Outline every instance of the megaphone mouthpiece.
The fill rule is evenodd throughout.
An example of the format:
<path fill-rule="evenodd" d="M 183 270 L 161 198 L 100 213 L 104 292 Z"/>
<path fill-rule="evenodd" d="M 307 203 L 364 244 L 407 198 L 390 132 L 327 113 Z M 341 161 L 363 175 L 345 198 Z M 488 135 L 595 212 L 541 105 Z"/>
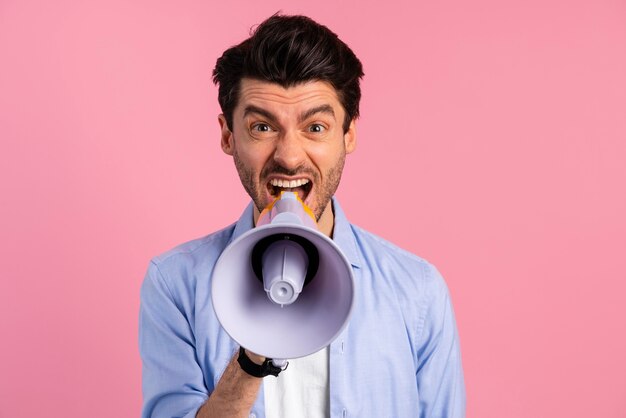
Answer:
<path fill-rule="evenodd" d="M 269 224 L 277 224 L 281 223 L 306 226 L 311 228 L 317 230 L 317 223 L 314 215 L 312 211 L 300 198 L 296 193 L 283 191 L 278 198 L 277 198 L 264 209 L 259 216 L 257 223 L 257 227 L 263 226 Z"/>

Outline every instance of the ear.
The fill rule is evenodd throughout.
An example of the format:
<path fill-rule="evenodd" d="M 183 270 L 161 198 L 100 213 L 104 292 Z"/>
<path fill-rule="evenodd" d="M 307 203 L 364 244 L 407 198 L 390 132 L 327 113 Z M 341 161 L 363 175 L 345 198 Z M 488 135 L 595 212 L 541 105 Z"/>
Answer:
<path fill-rule="evenodd" d="M 234 151 L 234 141 L 232 133 L 229 127 L 224 115 L 218 115 L 218 120 L 220 125 L 221 133 L 221 147 L 224 153 L 232 156 Z"/>
<path fill-rule="evenodd" d="M 356 122 L 353 118 L 347 131 L 344 135 L 344 142 L 346 153 L 346 155 L 354 151 L 356 147 Z"/>

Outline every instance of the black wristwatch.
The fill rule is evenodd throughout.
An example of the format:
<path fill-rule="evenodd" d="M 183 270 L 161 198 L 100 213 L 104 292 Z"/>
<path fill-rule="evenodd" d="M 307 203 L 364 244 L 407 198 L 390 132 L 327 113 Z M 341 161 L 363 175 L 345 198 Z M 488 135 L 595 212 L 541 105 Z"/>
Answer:
<path fill-rule="evenodd" d="M 247 355 L 244 348 L 240 347 L 239 355 L 237 360 L 241 368 L 245 372 L 250 375 L 258 378 L 262 378 L 269 375 L 278 376 L 279 373 L 287 368 L 288 362 L 283 368 L 275 366 L 272 362 L 272 359 L 267 358 L 261 365 L 254 363 Z"/>

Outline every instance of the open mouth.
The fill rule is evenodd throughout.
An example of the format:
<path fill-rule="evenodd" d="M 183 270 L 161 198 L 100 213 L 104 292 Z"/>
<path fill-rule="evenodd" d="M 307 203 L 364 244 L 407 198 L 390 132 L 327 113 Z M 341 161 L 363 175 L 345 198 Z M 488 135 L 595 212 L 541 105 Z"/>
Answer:
<path fill-rule="evenodd" d="M 303 202 L 305 201 L 312 187 L 312 182 L 307 179 L 302 178 L 298 179 L 274 179 L 270 180 L 267 187 L 270 194 L 274 197 L 279 197 L 281 192 L 284 191 L 292 192 L 296 193 Z"/>

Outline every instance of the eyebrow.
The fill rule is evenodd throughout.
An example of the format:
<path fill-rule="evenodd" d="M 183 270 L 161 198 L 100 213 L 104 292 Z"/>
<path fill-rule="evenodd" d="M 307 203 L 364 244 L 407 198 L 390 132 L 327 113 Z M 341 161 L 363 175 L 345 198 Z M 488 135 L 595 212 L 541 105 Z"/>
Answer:
<path fill-rule="evenodd" d="M 251 113 L 255 113 L 265 117 L 266 118 L 272 121 L 276 121 L 278 119 L 272 113 L 262 108 L 253 105 L 249 105 L 245 107 L 243 116 L 245 117 Z"/>
<path fill-rule="evenodd" d="M 298 122 L 300 123 L 318 113 L 325 113 L 335 117 L 335 113 L 331 105 L 325 104 L 310 109 L 301 114 L 298 118 Z M 264 109 L 257 106 L 251 105 L 247 105 L 244 110 L 244 117 L 251 113 L 255 113 L 260 115 L 274 122 L 277 121 L 277 117 L 270 112 Z"/>
<path fill-rule="evenodd" d="M 299 116 L 299 122 L 302 122 L 309 118 L 318 113 L 325 113 L 330 115 L 334 117 L 335 119 L 335 114 L 333 109 L 330 105 L 326 104 L 325 104 L 310 109 L 305 112 Z"/>

